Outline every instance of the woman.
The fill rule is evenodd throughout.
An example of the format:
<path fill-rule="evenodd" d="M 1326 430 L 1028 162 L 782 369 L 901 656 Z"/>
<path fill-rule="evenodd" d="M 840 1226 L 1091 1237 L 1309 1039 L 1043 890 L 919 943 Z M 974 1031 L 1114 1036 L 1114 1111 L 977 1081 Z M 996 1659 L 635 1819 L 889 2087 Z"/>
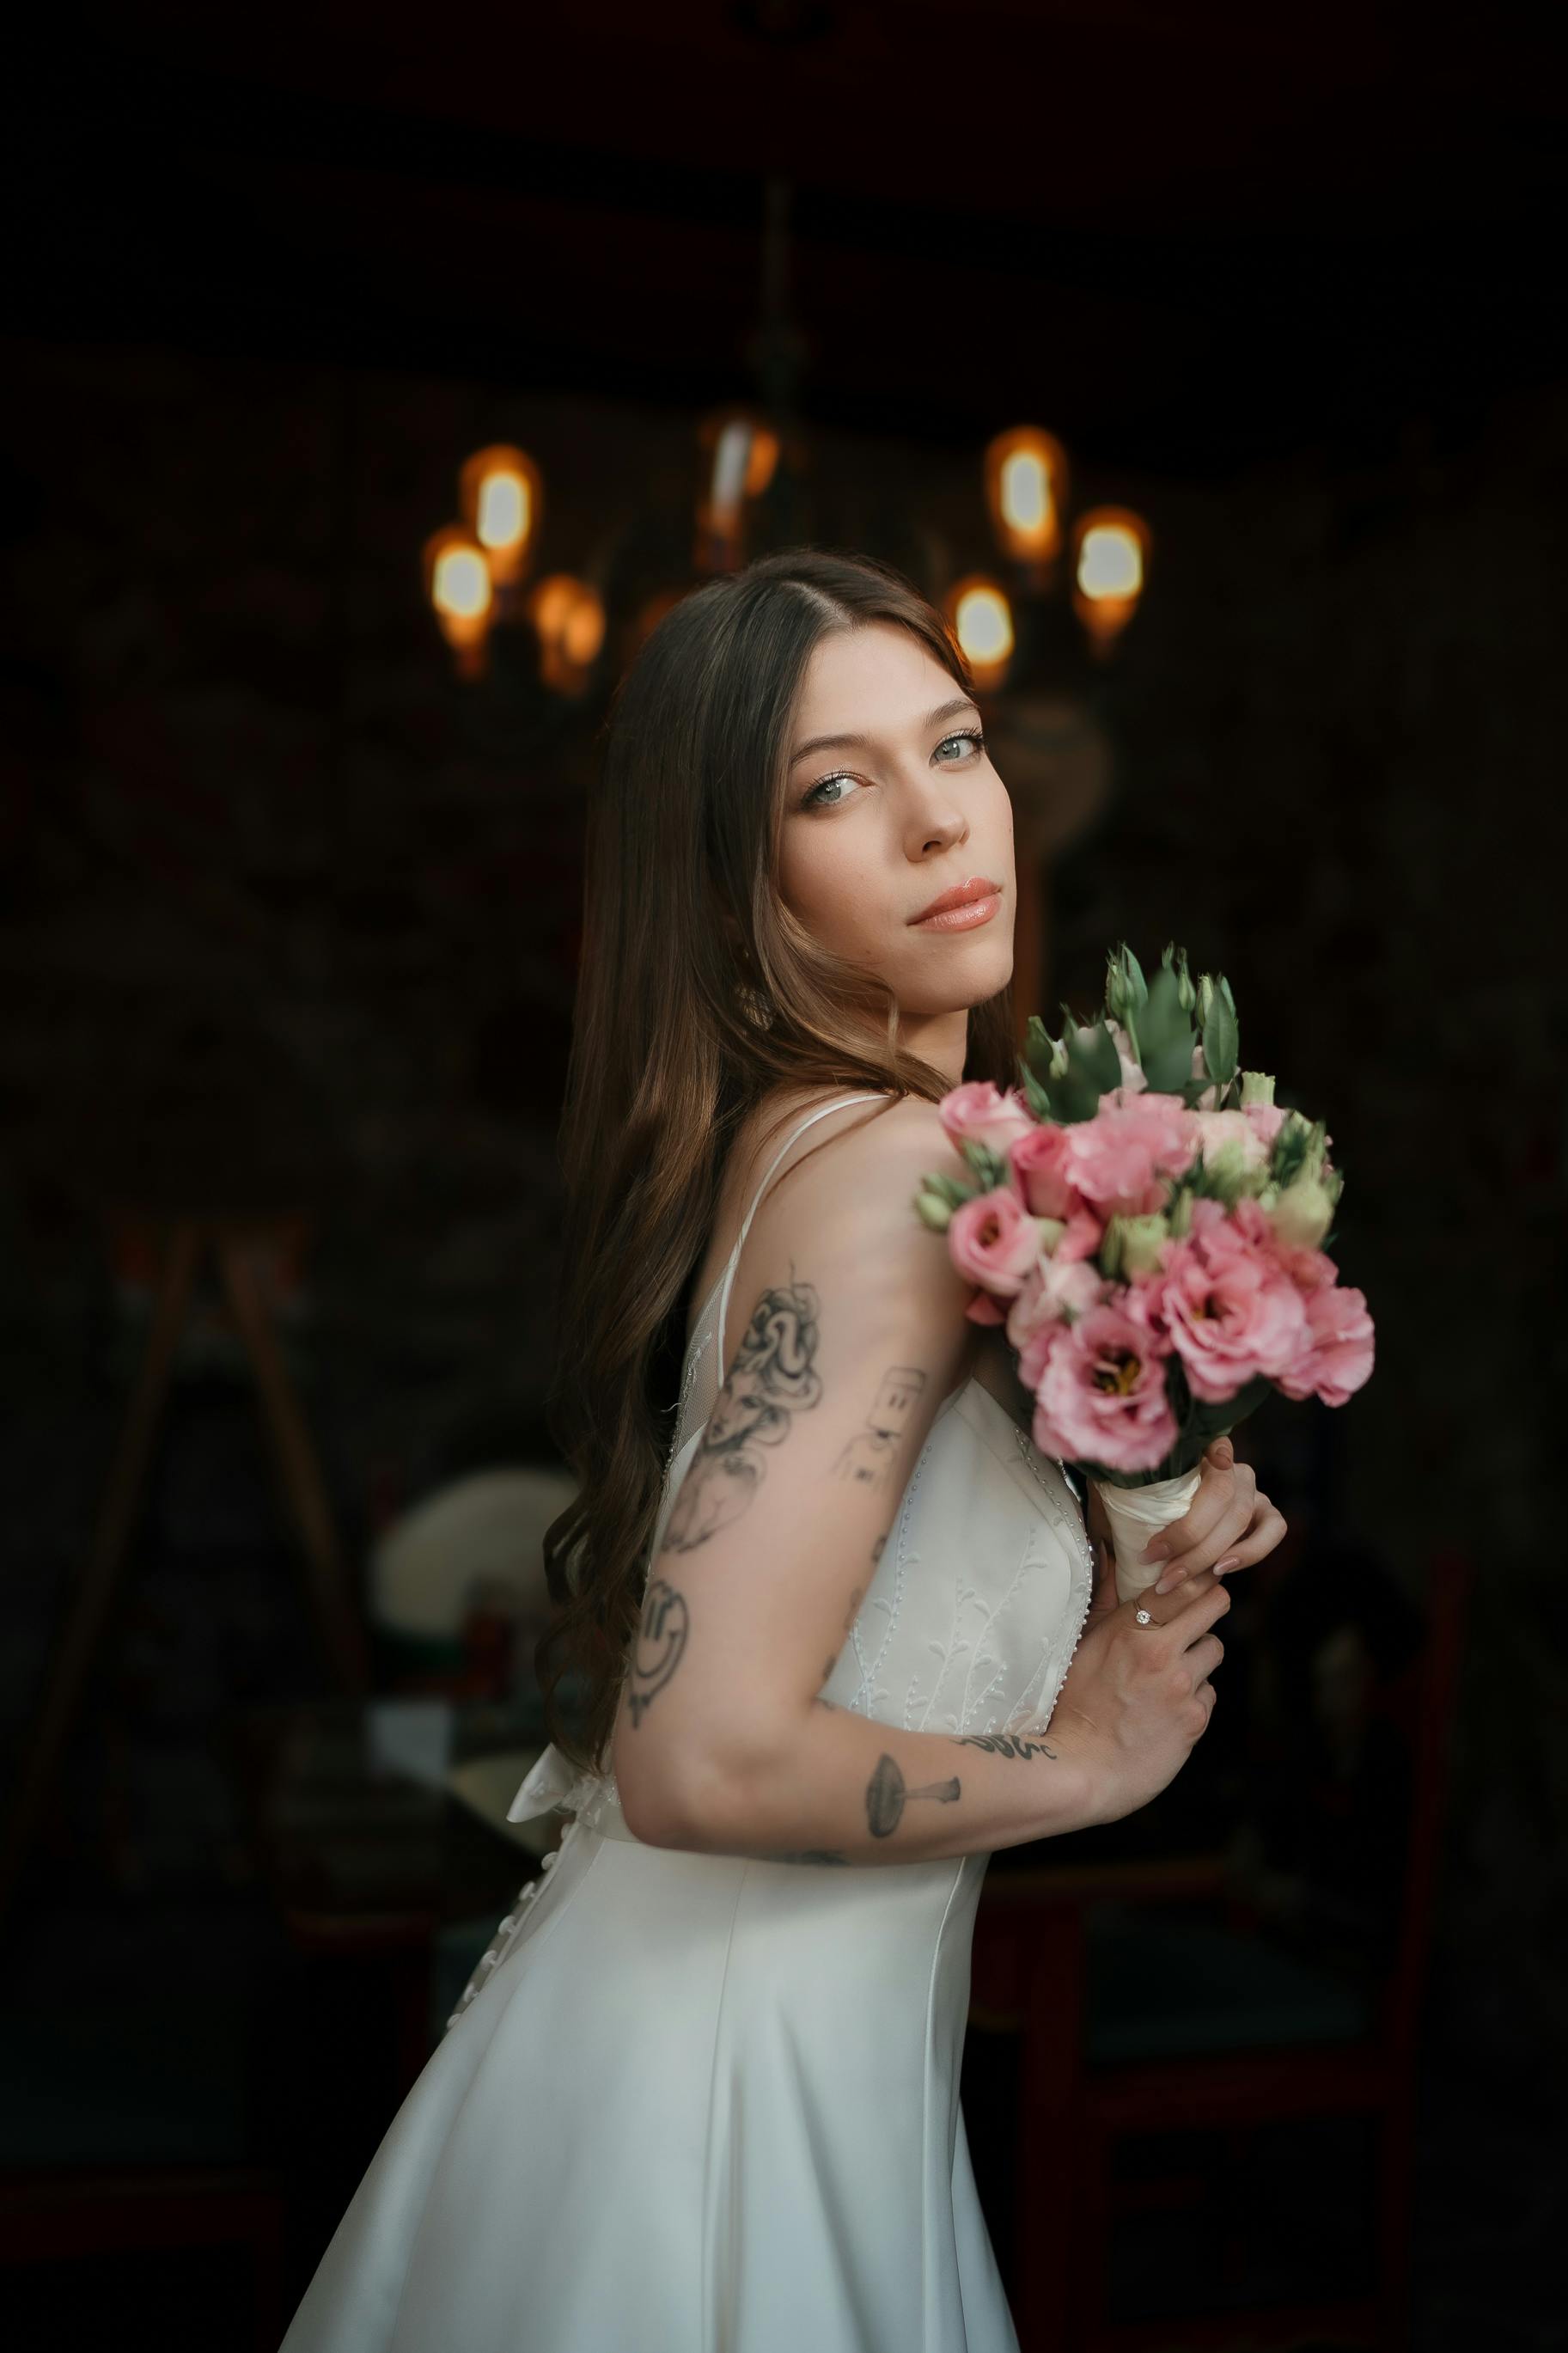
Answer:
<path fill-rule="evenodd" d="M 1016 1082 L 1009 986 L 1016 895 L 1010 802 L 987 753 L 963 659 L 942 618 L 897 575 L 859 558 L 796 549 L 697 590 L 661 620 L 616 691 L 589 830 L 584 942 L 563 1141 L 568 1208 L 553 1425 L 581 1488 L 546 1545 L 557 1620 L 539 1650 L 555 1739 L 517 1797 L 514 1820 L 563 1805 L 576 1820 L 500 1933 L 376 2157 L 294 2318 L 286 2353 L 1015 2353 L 1016 2339 L 973 2185 L 958 2094 L 974 1906 L 990 1852 L 1122 1816 L 1166 1787 L 1209 1721 L 1226 1592 L 1212 1571 L 1270 1551 L 1284 1525 L 1222 1444 L 1208 1461 L 1147 1628 L 1099 1577 L 1073 1488 L 1029 1439 L 1031 1402 L 910 1198 L 923 1171 L 965 1172 L 934 1106 L 963 1078 Z M 566 1663 L 588 1694 L 580 1750 L 550 1697 Z M 929 919 L 931 902 L 978 881 L 968 913 Z M 682 1341 L 673 1432 L 660 1409 Z"/>

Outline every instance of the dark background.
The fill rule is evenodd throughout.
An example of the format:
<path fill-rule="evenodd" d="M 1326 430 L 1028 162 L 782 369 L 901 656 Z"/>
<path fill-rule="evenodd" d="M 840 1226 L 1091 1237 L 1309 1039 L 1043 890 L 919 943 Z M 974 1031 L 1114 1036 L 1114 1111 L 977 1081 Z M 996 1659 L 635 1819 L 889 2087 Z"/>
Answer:
<path fill-rule="evenodd" d="M 0 524 L 11 616 L 0 656 L 0 1457 L 5 1482 L 0 1696 L 10 1774 L 22 1774 L 46 1651 L 83 1556 L 144 1335 L 144 1307 L 106 1243 L 108 1205 L 200 1185 L 315 1214 L 289 1346 L 348 1558 L 397 1512 L 473 1464 L 551 1459 L 542 1415 L 559 1205 L 553 1150 L 577 954 L 582 796 L 616 650 L 582 707 L 554 709 L 506 659 L 479 690 L 458 683 L 422 598 L 417 557 L 474 446 L 515 438 L 545 470 L 547 565 L 654 582 L 690 514 L 697 416 L 753 388 L 765 182 L 788 181 L 799 413 L 815 457 L 806 534 L 889 556 L 931 590 L 990 556 L 978 462 L 990 434 L 1029 417 L 1067 443 L 1077 496 L 1133 505 L 1154 533 L 1149 592 L 1112 664 L 1063 669 L 1091 715 L 1108 788 L 1047 874 L 1049 997 L 1095 998 L 1106 945 L 1125 935 L 1149 965 L 1172 935 L 1235 986 L 1247 1060 L 1326 1116 L 1348 1178 L 1337 1252 L 1378 1319 L 1376 1375 L 1345 1410 L 1265 1409 L 1247 1440 L 1304 1561 L 1354 1558 L 1415 1612 L 1441 1547 L 1475 1557 L 1425 2015 L 1416 2341 L 1535 2349 L 1563 2343 L 1552 2257 L 1563 2215 L 1564 1667 L 1554 1442 L 1563 1354 L 1562 545 L 1568 383 L 1560 328 L 1565 79 L 1536 16 L 1342 5 L 1290 13 L 1126 5 L 612 5 L 444 29 L 349 8 L 54 10 L 10 79 Z M 156 2157 L 166 2083 L 111 2094 L 132 1985 L 140 2042 L 229 2049 L 236 2019 L 297 2059 L 212 2126 L 226 2158 L 286 2148 L 342 1994 L 288 1949 L 264 1894 L 219 1733 L 239 1710 L 328 1692 L 244 1371 L 221 1335 L 182 1358 L 120 1608 L 8 1933 L 7 2046 L 70 2053 L 58 2086 L 24 2069 L 5 2163 Z M 373 2052 L 339 2139 L 352 2179 L 390 2116 Z M 339 2186 L 329 2168 L 290 2246 L 305 2266 Z M 1265 1641 L 1263 1576 L 1234 1628 Z"/>

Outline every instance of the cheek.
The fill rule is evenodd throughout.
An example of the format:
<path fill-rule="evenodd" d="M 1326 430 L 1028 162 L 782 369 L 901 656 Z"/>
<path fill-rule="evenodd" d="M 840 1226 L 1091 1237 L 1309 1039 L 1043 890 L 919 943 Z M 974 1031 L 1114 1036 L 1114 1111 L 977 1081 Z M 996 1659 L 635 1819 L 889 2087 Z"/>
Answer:
<path fill-rule="evenodd" d="M 781 863 L 781 896 L 793 913 L 823 943 L 841 949 L 870 935 L 877 927 L 877 902 L 869 877 L 862 876 L 855 855 L 847 844 L 827 841 L 824 831 L 788 849 Z"/>

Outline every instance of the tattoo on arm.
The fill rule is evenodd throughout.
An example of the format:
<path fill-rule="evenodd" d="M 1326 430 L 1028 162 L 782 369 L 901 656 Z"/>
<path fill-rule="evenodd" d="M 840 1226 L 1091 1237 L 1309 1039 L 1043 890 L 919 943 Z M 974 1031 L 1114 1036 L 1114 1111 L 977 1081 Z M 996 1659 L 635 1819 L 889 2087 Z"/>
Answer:
<path fill-rule="evenodd" d="M 865 1793 L 868 1828 L 874 1836 L 888 1837 L 898 1825 L 907 1802 L 917 1799 L 931 1799 L 941 1802 L 955 1802 L 962 1791 L 957 1776 L 920 1788 L 909 1788 L 895 1760 L 887 1753 L 880 1757 Z"/>
<path fill-rule="evenodd" d="M 885 1490 L 894 1483 L 902 1437 L 911 1412 L 926 1385 L 925 1372 L 910 1366 L 893 1366 L 885 1373 L 862 1430 L 847 1444 L 835 1465 L 836 1475 L 847 1482 Z"/>
<path fill-rule="evenodd" d="M 765 1452 L 787 1437 L 795 1416 L 817 1406 L 824 1388 L 816 1363 L 819 1335 L 819 1302 L 809 1283 L 794 1282 L 764 1290 L 760 1297 L 669 1513 L 660 1551 L 693 1551 L 747 1510 L 766 1472 Z"/>
<path fill-rule="evenodd" d="M 1031 1757 L 1038 1754 L 1054 1758 L 1058 1755 L 1043 1741 L 1025 1736 L 1003 1735 L 969 1735 L 953 1736 L 960 1745 L 972 1745 L 988 1752 L 1008 1757 Z"/>
<path fill-rule="evenodd" d="M 669 1681 L 684 1651 L 689 1632 L 689 1611 L 685 1598 L 663 1578 L 649 1574 L 630 1667 L 629 1707 L 633 1727 L 637 1727 L 654 1695 Z"/>

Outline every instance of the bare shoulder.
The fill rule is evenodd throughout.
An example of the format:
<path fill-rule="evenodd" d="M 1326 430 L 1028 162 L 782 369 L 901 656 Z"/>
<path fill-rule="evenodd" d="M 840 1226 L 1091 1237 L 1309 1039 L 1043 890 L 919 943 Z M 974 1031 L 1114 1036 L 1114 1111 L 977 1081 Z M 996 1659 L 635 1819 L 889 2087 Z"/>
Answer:
<path fill-rule="evenodd" d="M 902 1293 L 905 1304 L 942 1323 L 961 1319 L 973 1290 L 953 1269 L 944 1238 L 923 1224 L 913 1205 L 923 1176 L 933 1172 L 968 1180 L 972 1173 L 942 1127 L 936 1104 L 914 1096 L 843 1107 L 841 1115 L 826 1118 L 763 1203 L 747 1256 L 753 1261 L 748 1273 L 808 1262 L 853 1295 L 863 1312 L 875 1309 L 877 1294 Z"/>

